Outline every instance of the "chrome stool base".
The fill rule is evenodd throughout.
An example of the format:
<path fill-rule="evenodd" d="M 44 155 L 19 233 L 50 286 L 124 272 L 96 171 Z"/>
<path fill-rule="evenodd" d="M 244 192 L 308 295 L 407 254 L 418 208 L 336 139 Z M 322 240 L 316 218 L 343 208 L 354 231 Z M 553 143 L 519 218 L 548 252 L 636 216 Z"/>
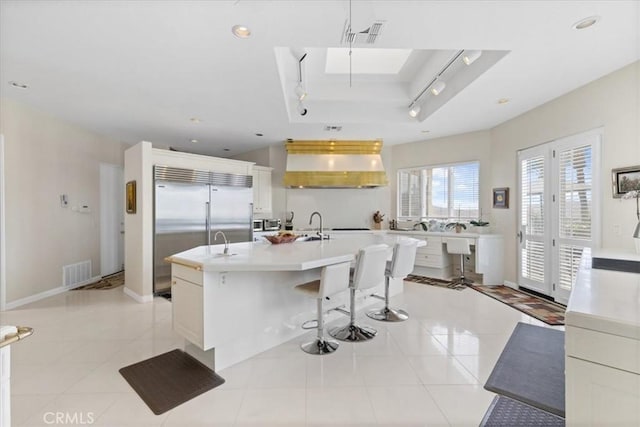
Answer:
<path fill-rule="evenodd" d="M 366 341 L 373 339 L 377 333 L 375 329 L 366 326 L 362 327 L 356 325 L 348 324 L 347 326 L 334 328 L 328 332 L 333 337 L 341 341 L 355 342 Z"/>
<path fill-rule="evenodd" d="M 406 321 L 409 317 L 408 313 L 404 310 L 387 308 L 386 307 L 380 310 L 368 312 L 367 316 L 375 320 L 382 321 L 395 322 Z"/>
<path fill-rule="evenodd" d="M 331 340 L 319 339 L 316 338 L 314 341 L 300 345 L 301 349 L 307 353 L 317 355 L 329 354 L 335 352 L 339 346 L 339 343 L 335 341 Z"/>

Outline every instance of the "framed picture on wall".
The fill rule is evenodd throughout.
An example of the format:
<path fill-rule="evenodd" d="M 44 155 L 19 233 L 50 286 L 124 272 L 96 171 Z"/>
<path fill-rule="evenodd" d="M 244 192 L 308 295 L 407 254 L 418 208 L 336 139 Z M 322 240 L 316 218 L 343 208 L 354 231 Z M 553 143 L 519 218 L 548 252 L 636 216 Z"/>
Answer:
<path fill-rule="evenodd" d="M 126 183 L 126 212 L 130 214 L 136 214 L 136 181 L 130 181 Z"/>
<path fill-rule="evenodd" d="M 509 208 L 509 190 L 508 186 L 503 188 L 493 188 L 493 208 Z"/>
<path fill-rule="evenodd" d="M 640 165 L 636 166 L 613 169 L 612 170 L 613 198 L 620 198 L 627 192 L 635 190 L 640 190 Z"/>

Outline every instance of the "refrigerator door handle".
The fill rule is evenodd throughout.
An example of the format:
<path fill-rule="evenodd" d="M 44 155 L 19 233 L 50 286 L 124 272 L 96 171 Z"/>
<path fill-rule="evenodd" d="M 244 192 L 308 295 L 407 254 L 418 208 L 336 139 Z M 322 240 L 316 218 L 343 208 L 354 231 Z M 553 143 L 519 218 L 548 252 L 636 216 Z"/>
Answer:
<path fill-rule="evenodd" d="M 210 246 L 211 244 L 211 228 L 210 217 L 211 211 L 210 206 L 210 202 L 205 202 L 206 208 L 206 222 L 205 220 L 206 225 L 207 241 L 207 245 Z"/>

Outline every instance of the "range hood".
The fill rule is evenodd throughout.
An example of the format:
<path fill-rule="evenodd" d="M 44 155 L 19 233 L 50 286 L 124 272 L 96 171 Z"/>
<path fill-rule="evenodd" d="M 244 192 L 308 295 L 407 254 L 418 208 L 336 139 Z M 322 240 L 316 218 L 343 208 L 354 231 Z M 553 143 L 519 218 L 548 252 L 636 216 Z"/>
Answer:
<path fill-rule="evenodd" d="M 383 186 L 388 184 L 380 153 L 382 148 L 382 140 L 364 141 L 326 141 L 318 140 L 294 141 L 290 140 L 286 142 L 287 156 L 286 172 L 284 178 L 284 186 L 291 188 L 369 188 Z"/>

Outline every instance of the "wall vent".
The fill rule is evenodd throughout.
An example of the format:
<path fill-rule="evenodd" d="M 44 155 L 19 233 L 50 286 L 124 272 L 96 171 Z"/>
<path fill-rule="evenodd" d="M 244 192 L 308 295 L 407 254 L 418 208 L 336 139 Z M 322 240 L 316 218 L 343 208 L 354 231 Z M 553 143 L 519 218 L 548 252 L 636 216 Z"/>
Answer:
<path fill-rule="evenodd" d="M 91 260 L 88 260 L 77 263 L 63 266 L 62 272 L 63 276 L 63 287 L 74 287 L 82 285 L 88 283 L 92 276 L 92 267 Z"/>
<path fill-rule="evenodd" d="M 338 126 L 326 125 L 324 128 L 325 131 L 334 132 L 338 132 L 342 130 L 342 126 Z"/>

